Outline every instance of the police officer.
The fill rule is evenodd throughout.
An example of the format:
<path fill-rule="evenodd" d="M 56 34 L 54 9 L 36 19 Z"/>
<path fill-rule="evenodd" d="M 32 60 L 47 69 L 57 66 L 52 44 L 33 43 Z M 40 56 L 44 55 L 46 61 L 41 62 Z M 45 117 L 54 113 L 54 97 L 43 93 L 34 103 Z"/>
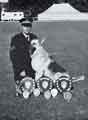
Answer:
<path fill-rule="evenodd" d="M 10 47 L 10 58 L 12 63 L 14 75 L 14 79 L 17 85 L 18 84 L 19 84 L 22 79 L 27 76 L 28 77 L 36 78 L 35 77 L 35 72 L 32 68 L 31 63 L 31 59 L 30 55 L 31 51 L 31 44 L 30 44 L 33 39 L 37 39 L 38 38 L 36 34 L 35 36 L 35 34 L 31 32 L 33 19 L 28 17 L 22 19 L 21 18 L 20 23 L 22 27 L 22 32 L 19 33 L 12 37 Z"/>

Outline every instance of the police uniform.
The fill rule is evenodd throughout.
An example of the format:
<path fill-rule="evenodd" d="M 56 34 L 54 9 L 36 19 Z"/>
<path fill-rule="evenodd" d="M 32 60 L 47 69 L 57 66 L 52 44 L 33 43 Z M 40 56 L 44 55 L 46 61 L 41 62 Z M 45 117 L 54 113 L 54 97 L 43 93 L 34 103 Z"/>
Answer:
<path fill-rule="evenodd" d="M 37 39 L 37 36 L 35 34 L 31 33 L 28 33 L 26 36 L 25 34 L 21 32 L 22 33 L 19 33 L 12 37 L 10 47 L 10 58 L 12 63 L 14 75 L 14 78 L 16 82 L 20 82 L 23 78 L 27 76 L 30 77 L 34 78 L 35 76 L 35 72 L 32 68 L 31 63 L 31 59 L 30 55 L 31 51 L 31 44 L 30 44 L 33 39 Z M 23 22 L 26 20 L 24 19 L 23 19 L 20 21 L 23 26 Z"/>

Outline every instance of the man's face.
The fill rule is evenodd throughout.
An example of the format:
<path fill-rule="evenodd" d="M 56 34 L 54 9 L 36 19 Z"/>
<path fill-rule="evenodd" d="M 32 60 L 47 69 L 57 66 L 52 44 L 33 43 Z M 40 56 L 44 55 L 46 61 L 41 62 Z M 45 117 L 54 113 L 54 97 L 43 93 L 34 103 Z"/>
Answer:
<path fill-rule="evenodd" d="M 27 34 L 27 33 L 31 32 L 31 27 L 29 26 L 22 26 L 23 32 Z"/>

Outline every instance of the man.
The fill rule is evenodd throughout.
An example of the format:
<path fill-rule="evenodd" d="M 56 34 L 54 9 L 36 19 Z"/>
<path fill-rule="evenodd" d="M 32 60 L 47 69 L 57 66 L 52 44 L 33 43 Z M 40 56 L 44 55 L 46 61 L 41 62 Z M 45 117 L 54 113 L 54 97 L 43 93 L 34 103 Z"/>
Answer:
<path fill-rule="evenodd" d="M 34 78 L 35 76 L 35 72 L 32 68 L 31 63 L 31 59 L 30 55 L 31 51 L 31 42 L 33 39 L 37 39 L 37 36 L 31 32 L 33 19 L 31 18 L 24 18 L 20 20 L 20 23 L 22 27 L 22 32 L 19 33 L 12 37 L 10 47 L 10 58 L 12 63 L 14 74 L 14 79 L 16 83 L 16 85 L 20 84 L 21 80 L 27 76 L 27 77 L 31 77 Z"/>

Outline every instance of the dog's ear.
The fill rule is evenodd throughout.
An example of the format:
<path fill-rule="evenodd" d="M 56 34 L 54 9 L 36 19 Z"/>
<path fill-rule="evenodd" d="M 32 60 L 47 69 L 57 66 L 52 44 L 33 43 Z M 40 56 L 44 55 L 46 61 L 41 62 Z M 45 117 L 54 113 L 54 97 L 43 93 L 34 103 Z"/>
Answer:
<path fill-rule="evenodd" d="M 34 51 L 35 53 L 36 48 L 34 46 L 30 45 L 30 50 L 29 51 L 30 55 L 33 55 Z"/>
<path fill-rule="evenodd" d="M 34 52 L 35 52 L 36 48 L 32 48 L 31 53 L 32 56 Z"/>

